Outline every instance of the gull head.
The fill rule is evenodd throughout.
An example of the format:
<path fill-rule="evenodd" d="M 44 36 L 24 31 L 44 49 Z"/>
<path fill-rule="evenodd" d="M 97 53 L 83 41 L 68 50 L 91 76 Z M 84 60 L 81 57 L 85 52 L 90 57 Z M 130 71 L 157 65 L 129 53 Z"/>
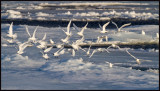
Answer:
<path fill-rule="evenodd" d="M 140 59 L 136 59 L 137 64 L 141 64 Z"/>

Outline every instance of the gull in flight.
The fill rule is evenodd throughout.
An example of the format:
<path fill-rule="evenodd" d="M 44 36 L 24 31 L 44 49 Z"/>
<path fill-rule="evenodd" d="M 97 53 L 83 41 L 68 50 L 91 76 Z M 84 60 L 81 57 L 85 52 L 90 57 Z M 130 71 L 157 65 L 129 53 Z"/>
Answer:
<path fill-rule="evenodd" d="M 9 43 L 14 43 L 14 40 L 12 39 L 6 39 L 1 36 L 1 38 Z"/>
<path fill-rule="evenodd" d="M 37 46 L 37 48 L 44 49 L 47 47 L 47 42 L 45 41 L 46 37 L 46 32 L 44 36 L 42 39 L 42 40 L 37 41 L 40 45 Z"/>
<path fill-rule="evenodd" d="M 66 31 L 61 28 L 61 31 L 62 29 L 67 36 L 71 36 L 72 34 L 72 32 L 70 30 L 71 21 L 70 19 L 68 26 L 67 27 L 67 31 Z"/>
<path fill-rule="evenodd" d="M 77 42 L 74 42 L 78 44 L 83 43 L 84 39 L 85 41 L 84 36 L 82 36 L 81 39 L 75 41 Z"/>
<path fill-rule="evenodd" d="M 109 67 L 112 68 L 113 66 L 113 64 L 111 63 L 106 61 L 107 64 L 109 64 Z"/>
<path fill-rule="evenodd" d="M 116 27 L 118 30 L 118 32 L 123 31 L 121 29 L 124 27 L 131 25 L 131 23 L 129 23 L 122 25 L 119 29 L 116 23 L 112 21 L 112 22 Z"/>
<path fill-rule="evenodd" d="M 30 34 L 28 28 L 28 26 L 26 26 L 26 32 L 27 32 L 29 36 L 28 41 L 30 41 L 34 43 L 36 43 L 36 42 L 37 38 L 36 40 L 35 35 L 38 27 L 38 25 L 34 31 L 32 37 Z"/>
<path fill-rule="evenodd" d="M 54 58 L 58 58 L 59 54 L 60 56 L 60 52 L 64 47 L 63 45 L 63 47 L 59 49 L 59 50 L 52 54 L 56 57 Z"/>
<path fill-rule="evenodd" d="M 70 36 L 68 36 L 64 39 L 62 39 L 60 40 L 64 43 L 69 43 Z"/>
<path fill-rule="evenodd" d="M 87 30 L 88 21 L 87 24 L 81 29 L 82 30 L 77 33 L 77 34 L 82 37 L 84 36 L 83 33 L 86 28 Z M 75 24 L 74 25 L 75 27 Z"/>
<path fill-rule="evenodd" d="M 91 58 L 95 52 L 98 52 L 98 50 L 96 49 L 94 50 L 93 51 L 89 58 Z"/>
<path fill-rule="evenodd" d="M 40 52 L 42 53 L 42 57 L 47 60 L 49 59 L 49 57 L 46 53 L 44 54 L 41 50 Z"/>
<path fill-rule="evenodd" d="M 28 42 L 26 42 L 19 44 L 19 50 L 16 52 L 21 55 L 22 54 L 24 53 L 23 50 L 28 47 L 32 45 L 27 41 Z"/>
<path fill-rule="evenodd" d="M 91 58 L 95 52 L 99 52 L 106 51 L 109 53 L 111 53 L 106 49 L 98 48 L 94 50 L 93 51 L 89 58 Z"/>
<path fill-rule="evenodd" d="M 56 44 L 57 49 L 58 48 L 61 48 L 65 45 L 63 44 Z"/>
<path fill-rule="evenodd" d="M 84 51 L 85 53 L 86 51 L 79 46 L 81 42 L 82 43 L 84 41 L 84 37 L 83 35 L 81 39 L 76 41 L 77 42 L 72 42 L 72 44 L 71 45 L 74 50 L 76 50 L 76 51 L 80 49 Z"/>
<path fill-rule="evenodd" d="M 90 54 L 90 50 L 92 43 L 89 47 L 88 51 L 86 53 L 88 57 Z"/>
<path fill-rule="evenodd" d="M 120 51 L 121 49 L 118 45 L 112 44 L 110 44 L 112 45 L 108 47 L 107 50 L 112 47 L 113 48 L 118 48 Z"/>
<path fill-rule="evenodd" d="M 140 60 L 141 61 L 153 61 L 151 60 L 145 60 L 136 58 L 136 57 L 129 53 L 127 49 L 126 48 L 126 52 L 132 57 L 136 60 L 137 64 L 141 64 Z"/>
<path fill-rule="evenodd" d="M 50 47 L 45 49 L 44 52 L 44 53 L 48 53 L 50 51 L 52 51 L 50 50 L 54 47 L 52 46 Z"/>
<path fill-rule="evenodd" d="M 15 34 L 17 33 L 13 34 L 13 22 L 12 22 L 9 28 L 9 30 L 7 36 L 13 39 L 16 39 L 17 38 L 17 34 Z"/>
<path fill-rule="evenodd" d="M 73 49 L 77 51 L 78 50 L 80 49 L 84 51 L 85 53 L 86 51 L 79 46 L 79 43 L 73 42 L 71 45 Z"/>
<path fill-rule="evenodd" d="M 101 29 L 100 33 L 107 33 L 109 31 L 106 31 L 106 28 L 110 22 L 111 21 L 107 22 L 107 23 L 103 25 L 103 27 L 99 24 L 100 29 Z"/>

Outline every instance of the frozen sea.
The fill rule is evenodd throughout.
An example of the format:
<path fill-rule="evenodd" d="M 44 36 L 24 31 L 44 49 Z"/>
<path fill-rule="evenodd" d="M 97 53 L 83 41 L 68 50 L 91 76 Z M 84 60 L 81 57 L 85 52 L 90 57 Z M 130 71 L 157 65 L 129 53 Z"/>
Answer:
<path fill-rule="evenodd" d="M 73 34 L 70 39 L 70 41 L 75 41 L 81 38 L 77 35 L 77 31 L 73 28 L 72 24 L 77 21 L 81 21 L 79 23 L 75 23 L 78 27 L 80 29 L 85 25 L 87 20 L 90 26 L 84 30 L 84 34 L 85 38 L 84 42 L 92 41 L 92 40 L 96 41 L 98 36 L 102 36 L 107 35 L 110 42 L 114 42 L 116 41 L 121 42 L 142 41 L 146 42 L 155 41 L 160 42 L 156 38 L 156 33 L 159 33 L 159 23 L 148 22 L 151 21 L 159 21 L 159 4 L 155 1 L 156 2 L 140 1 L 125 1 L 117 2 L 111 1 L 107 2 L 89 1 L 75 1 L 77 2 L 65 1 L 60 2 L 58 1 L 38 1 L 40 2 L 34 1 L 29 2 L 21 1 L 11 1 L 7 2 L 3 1 L 1 3 L 1 90 L 8 90 L 10 89 L 15 90 L 159 90 L 159 48 L 152 48 L 144 49 L 140 48 L 136 49 L 126 47 L 121 50 L 113 48 L 109 49 L 110 53 L 105 52 L 96 52 L 90 59 L 83 50 L 76 51 L 75 57 L 71 56 L 71 53 L 66 50 L 69 48 L 65 48 L 65 53 L 57 58 L 53 57 L 53 53 L 57 51 L 57 48 L 53 48 L 48 54 L 50 58 L 47 61 L 42 57 L 41 50 L 36 47 L 39 44 L 36 44 L 32 47 L 27 47 L 22 55 L 18 55 L 16 47 L 18 47 L 16 43 L 10 44 L 4 39 L 8 39 L 7 35 L 11 22 L 13 22 L 13 32 L 18 34 L 17 41 L 22 42 L 22 43 L 28 40 L 28 35 L 26 32 L 25 27 L 27 24 L 31 35 L 38 24 L 39 26 L 36 33 L 36 38 L 41 40 L 46 32 L 46 40 L 49 44 L 49 39 L 51 39 L 57 44 L 63 42 L 59 41 L 63 38 L 67 37 L 61 29 L 66 30 L 67 24 L 69 19 L 73 19 L 71 26 L 71 30 Z M 105 34 L 99 34 L 100 29 L 97 23 L 96 27 L 91 25 L 91 21 L 98 22 L 104 19 L 104 21 L 100 23 L 101 25 L 113 18 L 116 19 L 120 18 L 129 20 L 132 19 L 139 20 L 138 23 L 131 24 L 131 25 L 122 29 L 127 32 L 112 33 L 115 31 L 117 31 L 115 26 L 111 22 L 106 29 L 110 32 Z M 138 65 L 134 59 L 126 53 L 126 49 L 135 56 L 140 59 L 149 60 L 153 61 L 142 61 L 142 63 Z M 105 62 L 109 62 L 113 64 L 112 68 Z M 118 26 L 126 23 L 122 22 L 119 24 L 117 20 L 116 22 Z M 148 21 L 144 24 L 140 24 L 140 21 L 144 21 Z M 143 29 L 145 31 L 145 35 L 140 34 Z M 46 21 L 51 23 L 48 26 L 45 22 Z M 91 53 L 94 50 L 91 46 Z M 82 48 L 87 51 L 89 48 Z M 62 26 L 61 28 L 58 25 Z M 26 21 L 22 23 L 22 21 Z M 133 23 L 134 21 L 130 22 Z"/>

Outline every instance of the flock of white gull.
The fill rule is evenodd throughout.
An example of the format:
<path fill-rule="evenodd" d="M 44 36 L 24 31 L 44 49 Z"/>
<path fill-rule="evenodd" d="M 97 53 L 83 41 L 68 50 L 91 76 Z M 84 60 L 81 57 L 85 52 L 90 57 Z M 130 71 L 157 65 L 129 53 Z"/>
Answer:
<path fill-rule="evenodd" d="M 15 42 L 16 39 L 17 39 L 17 33 L 13 33 L 13 21 L 10 25 L 9 30 L 7 36 L 10 39 L 4 39 L 9 43 L 14 43 L 14 42 L 18 45 L 18 49 L 17 47 L 14 47 L 18 50 L 17 53 L 18 54 L 20 55 L 24 53 L 24 51 L 27 47 L 31 47 L 36 45 L 34 44 L 39 44 L 35 46 L 40 49 L 41 49 L 42 57 L 47 60 L 50 58 L 47 53 L 51 51 L 54 45 L 58 48 L 58 51 L 54 52 L 53 55 L 56 58 L 60 57 L 58 56 L 64 54 L 66 51 L 70 52 L 73 57 L 75 56 L 76 51 L 81 50 L 83 50 L 90 59 L 96 52 L 100 52 L 107 51 L 105 52 L 110 53 L 108 49 L 111 48 L 118 48 L 120 50 L 122 49 L 117 45 L 116 44 L 112 44 L 107 48 L 97 48 L 92 51 L 92 53 L 89 52 L 91 51 L 90 49 L 92 46 L 92 42 L 90 45 L 88 49 L 86 50 L 82 48 L 81 48 L 80 44 L 84 42 L 84 34 L 83 34 L 85 29 L 87 28 L 88 22 L 87 23 L 80 31 L 79 29 L 73 22 L 73 26 L 78 32 L 77 34 L 81 37 L 78 41 L 77 39 L 76 41 L 69 44 L 70 41 L 69 40 L 72 35 L 72 32 L 70 31 L 71 21 L 73 20 L 70 20 L 68 26 L 67 25 L 67 30 L 65 30 L 61 28 L 64 32 L 67 37 L 65 39 L 61 39 L 62 44 L 55 44 L 55 42 L 51 39 L 48 41 L 50 42 L 49 44 L 46 40 L 45 42 L 46 36 L 46 32 L 41 40 L 37 40 L 39 39 L 35 37 L 36 33 L 38 26 L 37 26 L 32 35 L 30 33 L 28 29 L 28 26 L 26 26 L 26 31 L 29 36 L 28 41 L 22 43 L 18 41 Z M 109 22 L 108 22 L 102 26 L 99 23 L 100 30 L 101 28 L 100 33 L 104 34 L 109 32 L 106 29 L 106 28 L 110 22 L 115 25 L 117 28 L 117 32 L 123 32 L 120 30 L 124 27 L 131 25 L 131 23 L 125 24 L 120 27 L 118 27 L 116 23 L 112 21 L 109 21 Z M 126 52 L 132 57 L 136 60 L 137 64 L 141 64 L 141 61 L 150 61 L 152 60 L 147 60 L 139 59 L 134 56 L 126 49 Z M 102 39 L 105 38 L 107 42 L 108 41 L 108 37 L 107 36 L 103 36 L 101 37 L 97 37 L 97 43 L 102 42 Z M 69 49 L 64 48 L 65 43 L 66 44 L 68 44 L 73 48 L 67 48 Z M 108 63 L 111 68 L 113 64 L 108 62 L 105 63 Z M 142 29 L 142 35 L 145 35 L 145 33 Z M 157 33 L 157 37 L 159 40 L 159 33 Z M 52 46 L 49 47 L 47 46 L 48 44 Z"/>

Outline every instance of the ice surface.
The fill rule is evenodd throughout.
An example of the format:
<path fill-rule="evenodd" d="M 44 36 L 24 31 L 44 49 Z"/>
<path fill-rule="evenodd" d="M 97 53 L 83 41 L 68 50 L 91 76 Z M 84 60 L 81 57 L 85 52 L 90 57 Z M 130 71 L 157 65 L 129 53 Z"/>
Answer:
<path fill-rule="evenodd" d="M 22 1 L 23 2 L 1 2 L 3 3 L 2 6 L 3 13 L 1 13 L 2 19 L 14 19 L 18 18 L 23 19 L 27 19 L 25 18 L 28 14 L 26 13 L 30 12 L 31 16 L 30 17 L 34 20 L 42 20 L 42 18 L 38 18 L 39 15 L 43 16 L 48 20 L 52 20 L 56 19 L 56 20 L 60 19 L 63 20 L 63 18 L 73 17 L 75 19 L 83 19 L 87 18 L 89 21 L 89 19 L 98 20 L 104 19 L 107 20 L 107 16 L 109 18 L 122 18 L 147 20 L 152 19 L 150 20 L 154 19 L 159 20 L 159 10 L 158 3 L 154 2 L 150 3 L 152 2 L 143 3 L 142 1 L 140 2 L 110 2 L 94 2 L 90 3 L 89 1 L 83 2 L 75 2 L 77 3 L 69 2 L 50 2 L 52 1 L 34 2 L 30 3 Z M 12 14 L 7 12 L 10 10 L 11 11 L 11 10 L 15 12 L 11 12 L 14 13 L 16 12 L 23 13 L 23 15 L 18 14 L 18 15 L 15 14 L 9 15 Z M 36 12 L 42 13 L 40 14 L 34 12 Z M 56 17 L 51 17 L 51 16 L 55 16 Z"/>
<path fill-rule="evenodd" d="M 152 62 L 144 62 L 143 61 L 141 65 L 137 65 L 134 59 L 133 59 L 124 51 L 120 51 L 116 49 L 111 49 L 109 54 L 105 52 L 99 53 L 95 53 L 91 59 L 88 58 L 83 51 L 77 51 L 75 57 L 71 57 L 71 53 L 66 53 L 62 55 L 57 59 L 51 55 L 58 49 L 52 49 L 49 55 L 50 59 L 47 61 L 43 59 L 39 49 L 35 47 L 30 47 L 26 49 L 24 54 L 20 55 L 16 54 L 17 50 L 13 47 L 9 46 L 1 46 L 2 50 L 1 51 L 1 57 L 2 85 L 2 89 L 50 89 L 48 90 L 57 89 L 106 89 L 110 90 L 115 89 L 146 89 L 159 89 L 159 72 L 158 74 L 159 69 L 149 69 L 150 68 L 159 68 L 158 55 L 159 51 L 157 52 L 152 49 L 149 49 L 153 51 L 150 51 L 142 49 L 130 49 L 129 51 L 134 55 L 139 58 L 152 60 Z M 125 31 L 130 31 L 128 32 L 124 32 L 113 34 L 111 32 L 109 38 L 113 38 L 116 42 L 116 40 L 122 41 L 126 41 L 125 37 L 126 38 L 142 38 L 144 41 L 143 37 L 151 39 L 150 36 L 155 36 L 156 32 L 158 32 L 158 25 L 143 25 L 139 26 L 132 26 L 122 29 Z M 58 28 L 59 27 L 51 28 L 43 27 L 39 26 L 36 35 L 37 38 L 41 40 L 45 33 L 47 33 L 46 39 L 48 42 L 50 38 L 58 44 L 61 38 L 65 37 L 65 33 Z M 25 25 L 20 25 L 16 26 L 13 22 L 13 31 L 18 34 L 18 41 L 22 42 L 27 41 L 28 35 L 25 30 Z M 97 29 L 92 28 L 88 28 L 85 32 L 84 30 L 85 39 L 90 39 L 97 38 L 100 34 Z M 5 38 L 10 24 L 1 24 L 2 33 L 1 36 Z M 70 39 L 74 41 L 80 38 L 75 34 L 78 32 L 71 28 L 73 35 Z M 28 26 L 31 35 L 36 27 L 37 26 Z M 149 70 L 143 71 L 134 69 L 134 67 L 139 67 L 139 69 L 143 68 L 147 68 Z M 140 34 L 141 29 L 144 29 L 146 33 L 145 37 Z M 108 64 L 105 63 L 106 60 L 114 64 L 111 69 Z M 8 44 L 5 40 L 1 39 L 2 41 L 1 45 Z M 109 31 L 116 31 L 113 29 L 109 29 Z M 66 29 L 66 26 L 61 28 Z M 94 32 L 94 36 L 89 36 L 93 34 Z M 125 67 L 132 67 L 131 69 Z M 118 36 L 122 36 L 118 38 Z M 93 51 L 93 49 L 90 50 Z"/>

